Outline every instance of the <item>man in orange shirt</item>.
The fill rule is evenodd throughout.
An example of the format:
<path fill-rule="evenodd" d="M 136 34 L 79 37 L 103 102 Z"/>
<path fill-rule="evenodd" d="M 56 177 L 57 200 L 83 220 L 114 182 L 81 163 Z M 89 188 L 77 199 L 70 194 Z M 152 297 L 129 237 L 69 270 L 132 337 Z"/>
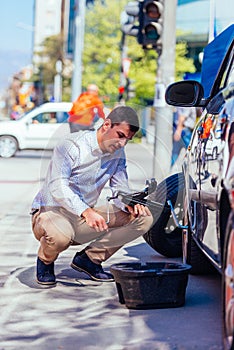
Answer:
<path fill-rule="evenodd" d="M 94 84 L 90 84 L 87 89 L 87 91 L 80 94 L 76 101 L 73 102 L 73 106 L 69 112 L 69 117 L 68 121 L 70 126 L 70 132 L 76 132 L 80 130 L 88 130 L 93 129 L 94 123 L 100 118 L 105 119 L 105 115 L 103 110 L 104 106 L 102 102 L 98 96 L 99 91 L 98 87 Z"/>

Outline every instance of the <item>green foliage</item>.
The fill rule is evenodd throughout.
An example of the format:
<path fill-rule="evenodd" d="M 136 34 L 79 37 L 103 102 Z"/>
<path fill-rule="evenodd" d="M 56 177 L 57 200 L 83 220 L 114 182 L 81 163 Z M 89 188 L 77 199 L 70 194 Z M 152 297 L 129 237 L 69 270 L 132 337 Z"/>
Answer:
<path fill-rule="evenodd" d="M 47 37 L 42 44 L 43 50 L 39 52 L 35 53 L 40 57 L 41 57 L 41 61 L 38 67 L 42 75 L 44 85 L 51 84 L 52 84 L 54 80 L 54 76 L 56 75 L 56 62 L 63 59 L 63 54 L 62 50 L 63 46 L 63 42 L 60 36 L 61 35 L 56 35 L 48 37 Z"/>
<path fill-rule="evenodd" d="M 127 1 L 105 1 L 106 5 L 102 5 L 102 2 L 96 0 L 94 6 L 86 10 L 85 35 L 83 57 L 83 63 L 82 84 L 84 89 L 92 82 L 98 85 L 102 96 L 106 96 L 112 102 L 116 101 L 118 90 L 120 75 L 121 58 L 120 49 L 121 32 L 120 27 L 120 14 L 124 7 Z"/>
<path fill-rule="evenodd" d="M 187 46 L 186 42 L 181 42 L 176 44 L 176 52 L 175 71 L 175 80 L 182 80 L 185 72 L 194 73 L 196 70 L 192 59 L 186 57 L 187 51 Z"/>

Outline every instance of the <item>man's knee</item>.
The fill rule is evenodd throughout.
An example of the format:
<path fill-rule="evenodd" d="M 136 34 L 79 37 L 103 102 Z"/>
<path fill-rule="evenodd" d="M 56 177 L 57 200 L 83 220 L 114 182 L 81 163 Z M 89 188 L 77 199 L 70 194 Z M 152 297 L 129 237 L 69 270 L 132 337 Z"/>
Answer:
<path fill-rule="evenodd" d="M 48 246 L 52 247 L 59 252 L 67 248 L 70 244 L 73 238 L 73 233 L 71 225 L 66 221 L 58 215 L 53 213 L 48 212 L 44 212 L 39 215 L 36 222 L 33 226 L 33 231 L 35 236 L 40 242 L 43 237 L 44 243 Z"/>
<path fill-rule="evenodd" d="M 62 234 L 63 233 L 58 232 L 55 234 L 49 231 L 47 231 L 42 239 L 43 239 L 44 242 L 41 241 L 42 245 L 44 243 L 46 246 L 52 249 L 58 253 L 62 252 L 63 251 L 68 248 L 71 243 L 71 240 L 67 237 Z"/>
<path fill-rule="evenodd" d="M 136 229 L 141 232 L 142 235 L 148 231 L 152 225 L 153 223 L 153 216 L 151 215 L 149 216 L 142 216 L 138 217 L 136 221 L 135 220 Z"/>

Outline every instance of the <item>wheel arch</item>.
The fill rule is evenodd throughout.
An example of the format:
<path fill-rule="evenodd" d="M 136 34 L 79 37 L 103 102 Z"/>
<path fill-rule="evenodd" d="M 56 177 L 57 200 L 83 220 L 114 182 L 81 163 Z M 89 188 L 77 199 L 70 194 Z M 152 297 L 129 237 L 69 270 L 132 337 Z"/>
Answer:
<path fill-rule="evenodd" d="M 6 134 L 8 133 L 4 134 L 0 134 L 0 138 L 3 137 L 9 137 L 14 138 L 17 143 L 18 149 L 20 149 L 20 141 L 18 137 L 16 135 L 12 134 Z"/>

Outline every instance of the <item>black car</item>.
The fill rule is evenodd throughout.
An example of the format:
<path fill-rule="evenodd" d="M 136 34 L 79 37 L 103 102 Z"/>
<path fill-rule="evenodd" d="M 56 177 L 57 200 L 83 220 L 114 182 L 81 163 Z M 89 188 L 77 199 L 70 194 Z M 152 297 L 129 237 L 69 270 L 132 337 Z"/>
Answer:
<path fill-rule="evenodd" d="M 234 349 L 234 25 L 231 25 L 210 43 L 205 47 L 202 69 L 201 83 L 194 81 L 183 81 L 172 84 L 166 89 L 166 101 L 169 105 L 190 107 L 194 106 L 202 108 L 203 112 L 195 128 L 183 162 L 182 171 L 184 181 L 183 208 L 183 225 L 177 228 L 182 230 L 182 246 L 184 262 L 192 266 L 192 274 L 207 274 L 216 268 L 221 274 L 222 279 L 223 329 L 224 349 Z"/>

